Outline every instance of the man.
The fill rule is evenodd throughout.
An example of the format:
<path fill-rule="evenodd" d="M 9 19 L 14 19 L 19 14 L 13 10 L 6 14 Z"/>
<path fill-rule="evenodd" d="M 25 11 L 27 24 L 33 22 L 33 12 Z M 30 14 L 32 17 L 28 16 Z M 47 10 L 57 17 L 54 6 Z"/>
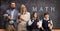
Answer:
<path fill-rule="evenodd" d="M 16 31 L 17 26 L 17 22 L 16 21 L 18 17 L 18 10 L 15 9 L 16 5 L 16 3 L 15 2 L 11 2 L 10 5 L 10 9 L 5 12 L 7 13 L 3 15 L 7 18 L 6 25 L 6 27 L 7 31 Z"/>

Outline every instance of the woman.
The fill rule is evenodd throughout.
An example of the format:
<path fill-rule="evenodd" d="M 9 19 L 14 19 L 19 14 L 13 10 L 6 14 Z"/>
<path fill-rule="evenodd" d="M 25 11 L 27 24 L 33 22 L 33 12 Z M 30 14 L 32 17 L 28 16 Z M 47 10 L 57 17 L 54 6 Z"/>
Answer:
<path fill-rule="evenodd" d="M 36 11 L 32 14 L 32 18 L 28 23 L 28 25 L 31 26 L 32 30 L 33 31 L 39 31 L 39 30 L 42 24 L 41 21 L 39 21 L 39 17 L 37 12 Z M 41 25 L 39 24 L 41 23 Z"/>
<path fill-rule="evenodd" d="M 27 12 L 27 10 L 26 6 L 22 4 L 21 7 L 21 11 L 20 15 L 18 19 L 19 24 L 18 25 L 18 31 L 27 31 L 26 26 L 26 25 L 30 18 L 30 14 L 31 13 Z"/>

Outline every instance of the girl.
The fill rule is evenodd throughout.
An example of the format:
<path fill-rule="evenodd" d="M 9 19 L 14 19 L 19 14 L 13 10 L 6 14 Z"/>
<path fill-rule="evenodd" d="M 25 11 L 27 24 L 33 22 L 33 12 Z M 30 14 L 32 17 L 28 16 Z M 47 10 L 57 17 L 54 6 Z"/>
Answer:
<path fill-rule="evenodd" d="M 28 25 L 30 25 L 31 26 L 31 30 L 34 31 L 39 31 L 40 25 L 39 17 L 37 11 L 35 11 L 32 15 L 32 17 L 30 21 L 29 20 Z M 42 24 L 42 23 L 41 22 L 41 24 Z"/>

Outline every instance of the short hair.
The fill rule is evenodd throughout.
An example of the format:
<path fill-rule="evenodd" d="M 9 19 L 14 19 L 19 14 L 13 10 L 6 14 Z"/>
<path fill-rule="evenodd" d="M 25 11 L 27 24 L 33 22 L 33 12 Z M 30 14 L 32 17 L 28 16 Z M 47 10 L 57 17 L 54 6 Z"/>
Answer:
<path fill-rule="evenodd" d="M 48 15 L 50 14 L 47 12 L 43 14 L 45 15 L 43 16 Z"/>
<path fill-rule="evenodd" d="M 11 6 L 11 3 L 15 3 L 16 2 L 12 1 L 10 3 Z"/>

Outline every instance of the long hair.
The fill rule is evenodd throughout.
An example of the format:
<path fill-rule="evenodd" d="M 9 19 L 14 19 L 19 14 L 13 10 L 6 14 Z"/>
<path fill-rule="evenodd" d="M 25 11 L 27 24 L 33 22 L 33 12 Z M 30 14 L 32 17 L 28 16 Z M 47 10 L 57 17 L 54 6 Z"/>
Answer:
<path fill-rule="evenodd" d="M 20 11 L 22 15 L 23 13 L 23 8 L 26 8 L 25 12 L 27 12 L 27 9 L 25 5 L 23 3 L 21 6 L 21 11 Z"/>
<path fill-rule="evenodd" d="M 37 18 L 36 19 L 40 20 L 39 19 L 39 16 L 37 12 L 38 11 L 34 11 L 32 15 L 31 14 L 31 19 L 33 19 L 34 18 L 34 14 L 37 13 Z"/>

